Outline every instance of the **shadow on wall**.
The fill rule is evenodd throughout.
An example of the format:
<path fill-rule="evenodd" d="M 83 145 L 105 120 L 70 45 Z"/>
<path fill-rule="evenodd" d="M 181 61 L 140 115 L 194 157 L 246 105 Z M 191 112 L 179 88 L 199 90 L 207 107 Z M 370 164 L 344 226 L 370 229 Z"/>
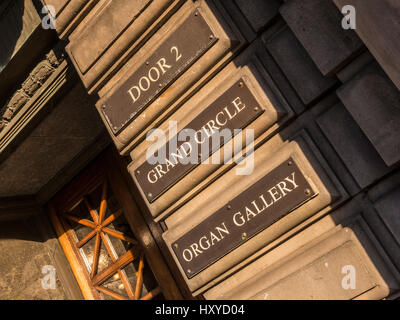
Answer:
<path fill-rule="evenodd" d="M 58 262 L 60 255 L 59 250 L 55 245 L 54 241 L 50 235 L 44 235 L 41 229 L 46 228 L 46 222 L 45 218 L 37 216 L 23 220 L 5 221 L 0 222 L 0 300 L 54 300 L 79 299 L 79 289 L 75 289 L 76 295 L 71 294 L 71 285 L 66 289 L 64 285 L 64 273 L 69 270 L 66 262 Z M 45 281 L 49 274 L 49 268 L 54 268 L 55 281 L 53 288 L 45 287 L 51 282 Z M 70 277 L 72 279 L 72 273 Z"/>
<path fill-rule="evenodd" d="M 0 30 L 2 30 L 2 34 L 0 37 L 0 72 L 4 69 L 7 64 L 11 59 L 17 48 L 18 41 L 22 32 L 23 26 L 24 4 L 25 0 L 3 0 L 0 4 Z"/>
<path fill-rule="evenodd" d="M 36 224 L 38 221 L 37 217 L 29 217 L 23 220 L 18 220 L 2 221 L 0 228 L 1 232 L 0 233 L 0 242 L 4 239 L 23 240 L 27 241 L 40 242 L 45 242 L 46 240 L 38 229 Z"/>

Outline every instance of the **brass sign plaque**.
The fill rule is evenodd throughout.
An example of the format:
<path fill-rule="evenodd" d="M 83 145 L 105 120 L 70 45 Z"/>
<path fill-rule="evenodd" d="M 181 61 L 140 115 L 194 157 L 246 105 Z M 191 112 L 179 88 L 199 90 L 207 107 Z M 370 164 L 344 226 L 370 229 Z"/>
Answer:
<path fill-rule="evenodd" d="M 289 159 L 274 169 L 250 187 L 173 243 L 172 248 L 186 275 L 189 279 L 248 240 L 286 215 L 293 210 L 309 200 L 316 195 L 292 158 Z"/>
<path fill-rule="evenodd" d="M 235 133 L 235 129 L 242 129 L 264 112 L 247 86 L 244 79 L 240 79 L 213 102 L 209 105 L 182 130 L 164 146 L 165 154 L 165 161 L 160 163 L 152 164 L 146 161 L 139 166 L 135 172 L 136 179 L 150 203 L 155 200 L 199 164 L 202 160 L 206 159 L 222 146 L 222 138 L 218 143 L 212 142 L 214 136 L 226 129 L 229 130 L 225 143 L 231 140 L 229 136 L 233 137 Z M 184 155 L 188 156 L 195 151 L 198 156 L 195 162 L 191 161 L 186 163 L 177 157 Z M 182 132 L 186 132 L 190 128 L 192 133 L 197 132 L 192 137 L 188 136 L 180 142 L 177 138 Z M 207 143 L 209 147 L 209 154 L 201 154 L 203 144 Z M 170 141 L 178 141 L 174 144 Z"/>
<path fill-rule="evenodd" d="M 218 40 L 211 29 L 198 10 L 196 10 L 167 38 L 155 49 L 153 54 L 132 74 L 124 84 L 120 87 L 106 100 L 102 106 L 102 112 L 115 135 L 131 121 L 147 106 L 153 101 L 174 81 L 183 73 Z"/>

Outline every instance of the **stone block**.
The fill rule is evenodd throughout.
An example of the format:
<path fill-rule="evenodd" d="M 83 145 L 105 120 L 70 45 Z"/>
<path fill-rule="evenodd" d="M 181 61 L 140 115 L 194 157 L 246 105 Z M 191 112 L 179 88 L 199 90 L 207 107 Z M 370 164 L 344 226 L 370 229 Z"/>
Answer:
<path fill-rule="evenodd" d="M 384 222 L 386 226 L 390 231 L 393 236 L 396 240 L 400 246 L 400 216 L 399 212 L 400 204 L 400 185 L 398 185 L 396 189 L 393 190 L 385 196 L 381 198 L 375 203 L 375 207 L 379 215 Z"/>
<path fill-rule="evenodd" d="M 234 167 L 165 220 L 168 229 L 163 236 L 190 289 L 197 292 L 207 283 L 220 276 L 232 273 L 236 266 L 244 260 L 257 253 L 279 237 L 296 227 L 308 218 L 318 214 L 322 214 L 346 199 L 346 193 L 304 131 L 296 137 L 292 137 L 291 142 L 283 142 L 278 135 L 254 151 L 254 171 L 243 180 L 243 176 L 237 175 Z M 182 238 L 187 232 L 198 232 L 197 227 L 205 224 L 206 219 L 218 218 L 221 212 L 226 209 L 234 214 L 238 211 L 236 199 L 262 179 L 278 166 L 285 164 L 290 156 L 298 166 L 311 187 L 302 184 L 299 190 L 303 191 L 296 200 L 307 194 L 311 197 L 280 217 L 275 217 L 275 213 L 282 209 L 275 208 L 274 223 L 269 222 L 254 236 L 251 231 L 244 228 L 240 235 L 244 241 L 239 245 L 233 248 L 228 254 L 214 261 L 192 277 L 187 276 L 188 269 L 183 270 L 177 256 L 182 254 L 184 247 L 180 245 L 176 252 L 174 243 Z M 227 218 L 226 225 L 229 231 L 236 232 L 236 226 L 229 227 L 229 222 L 232 218 Z M 237 241 L 237 234 L 224 245 Z M 261 226 L 265 224 L 260 215 L 257 219 Z M 280 180 L 275 177 L 268 183 L 276 182 Z M 259 194 L 251 189 L 255 199 Z M 247 194 L 248 203 L 253 199 Z M 202 258 L 207 256 L 206 250 Z M 289 161 L 287 166 L 294 164 Z M 232 210 L 228 207 L 232 203 Z"/>
<path fill-rule="evenodd" d="M 3 69 L 17 53 L 29 39 L 35 30 L 40 24 L 41 20 L 31 0 L 6 0 L 1 2 L 0 7 L 0 28 L 1 32 L 0 37 L 0 73 Z"/>
<path fill-rule="evenodd" d="M 312 60 L 307 52 L 290 29 L 286 25 L 273 34 L 265 33 L 263 39 L 267 48 L 294 88 L 305 104 L 309 104 L 333 87 L 337 81 L 336 77 L 324 77 Z"/>
<path fill-rule="evenodd" d="M 215 115 L 220 114 L 219 118 L 223 120 L 225 107 L 232 104 L 232 100 L 238 98 L 245 107 L 240 113 L 225 124 L 217 127 L 221 130 L 247 129 L 254 130 L 254 145 L 257 146 L 262 141 L 276 133 L 294 114 L 282 94 L 261 62 L 267 53 L 261 43 L 257 41 L 223 69 L 172 115 L 160 124 L 158 128 L 168 133 L 170 121 L 177 121 L 177 134 L 188 128 L 197 130 L 206 125 L 210 121 L 215 122 Z M 155 182 L 151 185 L 147 179 L 149 173 L 154 172 L 155 165 L 147 165 L 146 151 L 154 144 L 151 140 L 154 134 L 132 150 L 130 154 L 132 159 L 129 169 L 151 213 L 156 220 L 163 218 L 194 196 L 217 177 L 230 168 L 230 164 L 221 162 L 213 164 L 189 164 L 185 165 L 178 163 Z M 214 150 L 216 154 L 224 154 L 225 145 L 219 150 Z M 211 161 L 212 156 L 203 158 L 204 162 Z M 241 152 L 242 148 L 235 148 L 235 154 Z M 148 192 L 152 192 L 152 198 L 148 197 Z M 226 142 L 230 147 L 233 140 Z M 248 141 L 243 145 L 248 147 Z"/>
<path fill-rule="evenodd" d="M 378 1 L 372 0 L 332 0 L 340 10 L 346 5 L 350 5 L 354 6 L 356 13 L 356 31 L 359 36 L 400 91 L 400 43 L 398 40 L 400 37 L 400 3 L 396 0 L 382 0 Z"/>
<path fill-rule="evenodd" d="M 364 45 L 352 29 L 344 30 L 340 21 L 344 18 L 331 1 L 309 0 L 291 0 L 283 5 L 280 9 L 280 13 L 298 39 L 300 41 L 323 75 L 328 75 L 336 72 L 358 53 L 358 52 Z"/>
<path fill-rule="evenodd" d="M 343 105 L 340 103 L 335 105 L 318 117 L 317 122 L 322 131 L 345 164 L 348 169 L 361 188 L 365 188 L 383 176 L 389 171 L 385 164 L 370 142 Z"/>
<path fill-rule="evenodd" d="M 346 83 L 347 82 L 358 73 L 367 66 L 374 61 L 374 57 L 368 52 L 370 51 L 366 51 L 359 56 L 354 60 L 338 72 L 335 74 L 342 83 Z"/>
<path fill-rule="evenodd" d="M 129 25 L 134 19 L 142 13 L 149 4 L 150 0 L 135 1 L 123 0 L 110 2 L 101 6 L 95 14 L 91 18 L 82 31 L 70 38 L 71 42 L 69 49 L 72 56 L 81 74 L 85 74 L 91 66 Z"/>
<path fill-rule="evenodd" d="M 80 82 L 74 87 L 69 89 L 62 100 L 57 104 L 51 110 L 31 132 L 2 162 L 0 168 L 0 197 L 9 197 L 28 194 L 36 194 L 64 168 L 68 166 L 79 154 L 90 153 L 89 149 L 97 138 L 104 132 L 104 128 L 93 105 L 95 101 L 93 97 L 88 96 Z M 16 116 L 12 121 L 18 120 Z"/>
<path fill-rule="evenodd" d="M 364 69 L 350 81 L 337 90 L 337 94 L 347 109 L 385 162 L 387 166 L 392 166 L 400 160 L 400 121 L 400 91 L 396 88 L 377 63 L 373 63 Z"/>
<path fill-rule="evenodd" d="M 56 278 L 54 289 L 47 289 L 43 287 L 42 282 L 46 274 L 49 274 L 49 269 L 42 269 L 46 266 L 55 266 L 55 261 L 48 253 L 48 249 L 44 242 L 46 239 L 40 233 L 37 227 L 38 218 L 31 218 L 26 220 L 4 221 L 1 222 L 1 231 L 0 248 L 1 252 L 0 261 L 0 299 L 5 300 L 63 300 L 71 298 L 65 294 L 64 286 L 57 271 L 55 273 Z M 41 272 L 45 270 L 44 274 Z"/>
<path fill-rule="evenodd" d="M 368 191 L 368 196 L 363 199 L 365 204 L 369 204 L 365 211 L 365 218 L 391 258 L 394 264 L 400 269 L 400 224 L 398 211 L 400 195 L 400 171 L 397 171 L 388 176 L 372 187 Z"/>
<path fill-rule="evenodd" d="M 375 249 L 376 241 L 370 233 L 364 221 L 350 227 L 343 228 L 339 226 L 323 234 L 295 250 L 293 241 L 289 241 L 245 268 L 230 278 L 210 290 L 204 294 L 206 299 L 271 300 L 341 300 L 356 299 L 367 300 L 382 299 L 395 292 L 399 289 L 398 274 L 393 268 L 385 265 L 388 261 L 381 248 Z M 317 227 L 323 225 L 326 221 L 320 221 L 295 238 L 301 244 L 311 232 L 319 233 Z M 285 251 L 290 253 L 285 256 Z"/>
<path fill-rule="evenodd" d="M 70 43 L 66 49 L 72 60 L 85 86 L 89 89 L 89 93 L 93 92 L 97 80 L 111 71 L 113 65 L 119 61 L 118 65 L 120 68 L 123 64 L 119 59 L 124 56 L 123 60 L 126 61 L 128 55 L 137 49 L 137 47 L 147 39 L 151 33 L 159 27 L 182 2 L 181 0 L 164 0 L 155 2 L 147 0 L 133 1 L 129 0 L 109 1 L 103 0 L 98 2 L 76 28 L 69 37 Z"/>
<path fill-rule="evenodd" d="M 55 27 L 58 34 L 61 39 L 66 39 L 68 35 L 72 32 L 98 1 L 99 0 L 42 0 L 43 4 L 49 7 L 53 5 L 55 12 Z M 50 8 L 46 11 L 51 14 Z"/>
<path fill-rule="evenodd" d="M 223 8 L 215 6 L 213 1 L 188 1 L 165 23 L 107 83 L 99 92 L 100 98 L 96 106 L 117 147 L 122 154 L 126 154 L 132 146 L 132 141 L 147 131 L 171 113 L 192 95 L 207 81 L 233 58 L 246 42 L 244 37 Z M 196 37 L 196 43 L 190 40 Z"/>
<path fill-rule="evenodd" d="M 288 102 L 291 107 L 297 114 L 301 114 L 306 108 L 306 107 L 302 100 L 285 75 L 279 66 L 268 51 L 262 58 L 262 62 L 268 72 L 273 80 L 277 85 L 285 98 Z"/>
<path fill-rule="evenodd" d="M 271 0 L 267 1 L 263 0 L 254 0 L 250 2 L 247 0 L 235 0 L 235 2 L 249 22 L 255 32 L 257 32 L 269 23 L 273 18 L 277 16 L 279 12 L 278 10 L 281 4 L 281 0 Z"/>

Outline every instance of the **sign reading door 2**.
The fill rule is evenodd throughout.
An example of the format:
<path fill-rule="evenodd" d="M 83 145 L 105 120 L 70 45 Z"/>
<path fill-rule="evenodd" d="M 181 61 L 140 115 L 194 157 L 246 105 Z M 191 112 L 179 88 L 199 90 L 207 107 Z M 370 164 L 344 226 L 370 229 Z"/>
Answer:
<path fill-rule="evenodd" d="M 162 41 L 159 47 L 155 48 L 153 54 L 106 100 L 102 107 L 102 111 L 110 126 L 115 135 L 122 129 L 156 98 L 174 81 L 183 73 L 203 54 L 217 41 L 217 39 L 209 26 L 197 9 L 176 29 L 172 33 L 169 37 Z"/>

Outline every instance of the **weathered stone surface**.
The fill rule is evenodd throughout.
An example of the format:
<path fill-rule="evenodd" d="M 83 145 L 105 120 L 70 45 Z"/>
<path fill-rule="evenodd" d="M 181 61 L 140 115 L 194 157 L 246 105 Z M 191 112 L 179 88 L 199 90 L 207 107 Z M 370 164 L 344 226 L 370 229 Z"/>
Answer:
<path fill-rule="evenodd" d="M 7 196 L 33 194 L 37 192 L 78 154 L 87 148 L 95 141 L 96 137 L 103 132 L 104 128 L 94 107 L 94 99 L 88 96 L 81 84 L 79 84 L 66 94 L 61 102 L 57 104 L 50 114 L 40 122 L 38 126 L 32 130 L 31 134 L 16 147 L 15 151 L 0 163 L 0 196 Z"/>
<path fill-rule="evenodd" d="M 0 72 L 18 51 L 32 34 L 41 21 L 39 16 L 31 0 L 5 0 L 0 5 L 0 28 L 1 32 L 0 37 Z"/>
<path fill-rule="evenodd" d="M 282 300 L 357 299 L 382 299 L 399 289 L 398 274 L 389 261 L 386 255 L 360 216 L 347 227 L 337 226 L 324 233 L 324 229 L 335 223 L 337 218 L 350 220 L 347 210 L 338 214 L 333 214 L 319 221 L 288 241 L 265 255 L 204 294 L 206 299 L 229 299 Z M 351 273 L 354 277 L 353 286 L 349 286 Z"/>
<path fill-rule="evenodd" d="M 13 112 L 11 109 L 7 109 L 3 115 L 3 120 L 9 122 L 12 118 L 14 113 Z"/>
<path fill-rule="evenodd" d="M 273 300 L 312 299 L 351 299 L 364 292 L 371 289 L 375 286 L 374 280 L 365 269 L 365 266 L 360 261 L 359 254 L 353 244 L 345 244 L 312 261 L 307 265 L 300 268 L 291 274 L 286 275 L 275 283 L 272 283 L 265 288 L 265 293 L 269 299 Z M 341 270 L 344 265 L 351 265 L 361 272 L 357 273 L 358 279 L 358 286 L 353 290 L 344 290 L 341 286 L 343 275 Z M 262 299 L 264 292 L 259 292 L 249 299 Z M 299 266 L 300 261 L 290 261 L 291 267 Z M 289 265 L 281 267 L 288 269 Z M 271 278 L 277 274 L 271 274 Z M 268 279 L 269 284 L 272 279 Z"/>
<path fill-rule="evenodd" d="M 0 131 L 2 130 L 7 126 L 8 122 L 6 119 L 4 119 L 0 121 Z"/>
<path fill-rule="evenodd" d="M 374 233 L 382 244 L 395 265 L 400 271 L 400 222 L 399 218 L 400 194 L 400 171 L 396 171 L 386 177 L 372 187 L 368 191 L 368 196 L 365 196 L 363 200 L 363 205 L 367 208 L 364 212 L 364 216 Z"/>
<path fill-rule="evenodd" d="M 255 147 L 268 136 L 270 136 L 291 118 L 293 114 L 274 81 L 270 78 L 270 74 L 265 70 L 261 62 L 265 60 L 267 53 L 260 41 L 256 41 L 239 56 L 230 63 L 173 114 L 159 125 L 158 129 L 167 132 L 170 121 L 176 121 L 178 132 L 183 129 L 210 119 L 203 113 L 216 114 L 231 102 L 226 100 L 221 100 L 221 96 L 233 93 L 235 98 L 239 97 L 244 105 L 251 109 L 244 107 L 242 115 L 249 118 L 250 122 L 243 122 L 243 130 L 249 129 L 254 130 L 254 143 Z M 133 149 L 130 155 L 133 161 L 129 167 L 134 180 L 143 196 L 151 213 L 156 220 L 161 219 L 161 216 L 168 216 L 168 212 L 172 212 L 198 193 L 214 180 L 213 174 L 220 175 L 230 167 L 226 164 L 218 163 L 197 166 L 189 171 L 190 165 L 185 167 L 189 170 L 161 194 L 159 198 L 155 199 L 155 190 L 158 186 L 158 182 L 147 186 L 151 188 L 153 199 L 149 203 L 148 194 L 142 188 L 142 184 L 146 179 L 146 175 L 143 165 L 146 161 L 146 151 L 152 144 L 151 139 L 146 139 Z M 178 178 L 179 164 L 162 177 L 163 183 L 171 179 Z M 255 107 L 263 113 L 254 117 Z M 223 125 L 220 130 L 230 128 Z M 238 81 L 242 83 L 242 88 L 237 85 Z M 235 129 L 239 128 L 238 122 L 236 122 Z M 245 95 L 245 92 L 251 93 L 251 96 Z M 222 147 L 216 154 L 226 148 Z M 238 148 L 235 152 L 239 152 L 242 148 Z M 137 175 L 137 170 L 142 173 Z M 234 116 L 232 120 L 238 119 Z"/>
<path fill-rule="evenodd" d="M 380 199 L 375 203 L 375 207 L 380 217 L 381 217 L 385 224 L 399 244 L 400 244 L 400 216 L 399 212 L 400 204 L 400 184 L 398 188 L 389 193 L 384 197 Z"/>
<path fill-rule="evenodd" d="M 83 18 L 98 1 L 99 0 L 42 0 L 43 4 L 47 6 L 53 6 L 55 10 L 56 16 L 56 22 L 55 26 L 57 32 L 62 39 L 66 38 L 69 33 L 80 23 Z"/>
<path fill-rule="evenodd" d="M 286 215 L 245 242 L 214 263 L 209 266 L 193 277 L 185 280 L 192 292 L 201 292 L 208 283 L 218 277 L 225 277 L 233 272 L 234 268 L 244 260 L 251 259 L 272 242 L 300 224 L 306 219 L 318 214 L 322 211 L 330 209 L 346 199 L 345 192 L 324 161 L 320 156 L 317 149 L 308 138 L 307 134 L 303 132 L 289 142 L 282 142 L 281 138 L 277 135 L 254 151 L 254 171 L 244 179 L 237 174 L 234 167 L 191 200 L 181 207 L 165 220 L 168 230 L 163 234 L 163 238 L 168 245 L 169 249 L 177 264 L 180 264 L 172 245 L 178 239 L 221 209 L 230 210 L 227 205 L 231 203 L 234 209 L 233 200 L 250 186 L 256 183 L 268 173 L 291 157 L 307 178 L 316 196 L 292 210 Z M 185 274 L 180 265 L 181 273 Z M 232 210 L 232 215 L 237 211 Z M 311 191 L 306 189 L 306 193 Z"/>
<path fill-rule="evenodd" d="M 362 43 L 355 32 L 351 29 L 346 30 L 342 28 L 341 21 L 343 17 L 332 2 L 328 1 L 312 0 L 292 0 L 285 3 L 280 9 L 281 14 L 291 29 L 307 51 L 323 75 L 331 74 L 339 69 L 344 64 L 355 55 L 357 51 L 363 47 Z"/>
<path fill-rule="evenodd" d="M 332 107 L 318 118 L 317 122 L 325 135 L 347 167 L 358 184 L 363 189 L 384 175 L 389 171 L 385 164 L 366 137 L 342 104 L 339 103 Z"/>
<path fill-rule="evenodd" d="M 47 60 L 44 60 L 37 65 L 26 80 L 23 82 L 22 87 L 25 92 L 30 96 L 32 96 L 38 89 L 50 76 L 54 70 L 54 69 L 51 65 Z"/>
<path fill-rule="evenodd" d="M 366 135 L 387 165 L 391 166 L 400 160 L 400 93 L 376 62 L 372 63 L 350 81 L 337 90 L 338 96 L 351 114 L 364 133 Z"/>
<path fill-rule="evenodd" d="M 118 1 L 112 1 L 104 4 L 102 8 L 96 9 L 97 13 L 93 17 L 85 26 L 81 33 L 72 38 L 72 43 L 70 47 L 71 53 L 81 73 L 85 74 L 88 69 L 109 46 L 114 41 L 118 38 L 123 30 L 127 28 L 129 24 L 139 16 L 146 7 L 150 1 L 146 0 L 133 1 L 129 0 L 122 0 Z"/>
<path fill-rule="evenodd" d="M 54 7 L 56 13 L 56 17 L 60 15 L 64 9 L 71 1 L 72 0 L 43 0 L 44 4 L 50 6 L 50 5 Z"/>
<path fill-rule="evenodd" d="M 348 82 L 348 81 L 363 69 L 375 60 L 373 56 L 371 55 L 369 51 L 367 51 L 359 55 L 355 60 L 354 60 L 338 72 L 337 71 L 336 75 L 341 82 L 344 83 Z"/>
<path fill-rule="evenodd" d="M 7 105 L 7 109 L 13 113 L 17 111 L 19 109 L 29 100 L 29 96 L 24 92 L 25 91 L 21 89 L 16 91 L 9 101 Z M 11 117 L 8 117 L 6 112 L 3 117 L 10 121 Z"/>
<path fill-rule="evenodd" d="M 148 40 L 154 30 L 158 29 L 181 4 L 184 0 L 161 0 L 157 1 L 141 0 L 134 1 L 128 0 L 111 1 L 105 0 L 91 0 L 81 11 L 86 11 L 91 2 L 93 6 L 69 36 L 69 43 L 67 50 L 84 84 L 91 93 L 96 89 L 92 86 L 99 86 L 98 80 L 103 84 L 110 75 L 122 67 L 132 54 Z M 74 1 L 63 10 L 68 12 Z M 78 3 L 83 0 L 74 0 Z"/>
<path fill-rule="evenodd" d="M 49 265 L 54 266 L 55 262 L 50 256 L 44 243 L 45 240 L 40 233 L 35 227 L 35 220 L 29 220 L 25 221 L 13 221 L 1 223 L 0 252 L 0 299 L 5 300 L 11 299 L 34 300 L 62 300 L 67 299 L 65 291 L 56 271 L 56 289 L 44 289 L 42 285 L 42 280 L 48 272 L 43 275 L 42 268 Z"/>
<path fill-rule="evenodd" d="M 104 122 L 118 149 L 124 155 L 137 143 L 136 139 L 141 135 L 145 134 L 169 115 L 184 101 L 194 94 L 201 86 L 220 70 L 246 44 L 246 40 L 222 6 L 215 6 L 215 1 L 202 1 L 187 1 L 173 15 L 124 65 L 105 85 L 99 92 L 100 98 L 96 106 Z M 171 67 L 165 70 L 165 75 L 157 69 L 158 64 L 165 60 Z M 150 86 L 146 91 L 140 90 L 138 82 L 144 81 L 148 79 Z M 159 72 L 154 81 L 150 81 L 147 77 L 150 71 L 155 72 Z M 190 42 L 196 35 L 201 37 L 202 41 Z M 136 92 L 141 93 L 140 99 L 136 99 Z M 190 45 L 179 44 L 188 40 Z M 177 56 L 177 49 L 182 55 Z"/>
<path fill-rule="evenodd" d="M 309 104 L 328 90 L 336 83 L 337 79 L 335 78 L 324 77 L 311 59 L 309 55 L 299 42 L 295 36 L 288 27 L 284 27 L 270 37 L 263 36 L 267 48 L 273 57 L 279 65 L 298 94 L 305 104 Z"/>
<path fill-rule="evenodd" d="M 399 40 L 400 36 L 400 4 L 398 0 L 382 0 L 378 1 L 374 0 L 332 0 L 340 10 L 346 5 L 351 5 L 355 7 L 356 13 L 356 32 L 371 52 L 394 83 L 400 90 L 400 44 Z"/>
<path fill-rule="evenodd" d="M 267 1 L 263 0 L 253 0 L 250 2 L 247 0 L 234 0 L 242 12 L 248 20 L 252 27 L 256 32 L 266 25 L 276 16 L 277 16 L 279 7 L 281 4 L 281 0 L 271 0 Z"/>
<path fill-rule="evenodd" d="M 388 194 L 390 193 L 399 186 L 400 186 L 400 172 L 398 169 L 386 178 L 381 181 L 372 188 L 368 190 L 368 197 L 372 200 L 370 201 L 375 202 L 384 197 Z"/>

